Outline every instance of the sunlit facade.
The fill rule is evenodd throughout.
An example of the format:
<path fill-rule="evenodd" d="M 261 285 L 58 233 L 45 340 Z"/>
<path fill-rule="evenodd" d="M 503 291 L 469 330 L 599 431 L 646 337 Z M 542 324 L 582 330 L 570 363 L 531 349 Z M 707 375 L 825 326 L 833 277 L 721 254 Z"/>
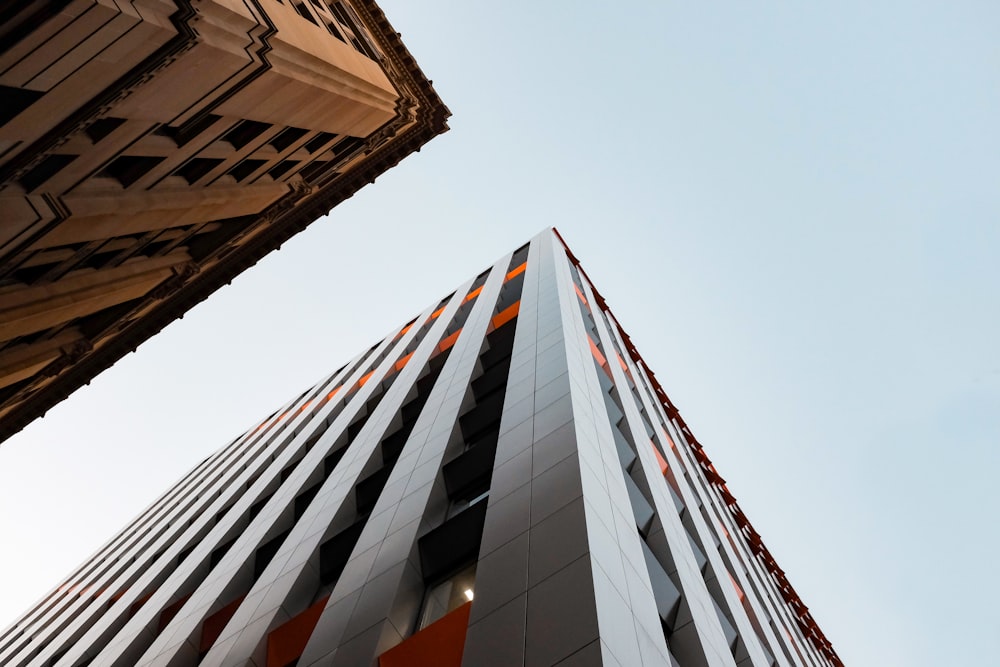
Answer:
<path fill-rule="evenodd" d="M 449 112 L 373 0 L 142 0 L 27 0 L 3 5 L 0 38 L 0 441 L 5 439 L 290 238 L 444 130 Z"/>
<path fill-rule="evenodd" d="M 0 663 L 9 666 L 245 666 L 509 667 L 515 665 L 836 666 L 842 664 L 729 492 L 716 470 L 556 231 L 546 230 L 284 405 L 196 467 L 0 636 Z"/>

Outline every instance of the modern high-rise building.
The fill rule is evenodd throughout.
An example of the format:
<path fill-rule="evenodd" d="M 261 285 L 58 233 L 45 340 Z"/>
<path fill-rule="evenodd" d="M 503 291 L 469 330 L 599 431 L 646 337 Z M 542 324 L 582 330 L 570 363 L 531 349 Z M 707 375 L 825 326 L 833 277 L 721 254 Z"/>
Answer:
<path fill-rule="evenodd" d="M 374 0 L 24 0 L 0 3 L 0 442 L 14 433 L 295 234 L 446 129 L 449 113 Z"/>
<path fill-rule="evenodd" d="M 0 636 L 0 663 L 8 667 L 49 666 L 280 667 L 312 665 L 402 667 L 621 666 L 822 666 L 843 664 L 730 494 L 725 483 L 576 260 L 554 230 L 547 230 L 405 324 L 207 458 Z"/>

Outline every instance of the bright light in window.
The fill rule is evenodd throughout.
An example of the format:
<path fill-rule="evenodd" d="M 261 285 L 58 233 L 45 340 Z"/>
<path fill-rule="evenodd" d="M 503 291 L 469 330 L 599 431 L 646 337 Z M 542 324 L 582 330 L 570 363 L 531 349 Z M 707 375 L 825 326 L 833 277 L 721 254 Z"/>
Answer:
<path fill-rule="evenodd" d="M 471 601 L 473 600 L 474 596 L 473 590 L 471 588 L 467 588 L 464 592 L 465 595 L 468 600 Z"/>

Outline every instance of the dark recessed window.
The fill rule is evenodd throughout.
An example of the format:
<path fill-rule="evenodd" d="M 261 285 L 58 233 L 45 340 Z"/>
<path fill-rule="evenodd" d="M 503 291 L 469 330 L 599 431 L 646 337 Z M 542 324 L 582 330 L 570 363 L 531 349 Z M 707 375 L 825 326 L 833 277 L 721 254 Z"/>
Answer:
<path fill-rule="evenodd" d="M 239 149 L 244 147 L 261 134 L 270 128 L 270 124 L 255 121 L 245 120 L 235 126 L 224 135 L 223 139 L 231 144 L 234 148 Z"/>
<path fill-rule="evenodd" d="M 278 151 L 282 151 L 303 137 L 308 131 L 305 129 L 294 127 L 288 127 L 268 142 Z"/>
<path fill-rule="evenodd" d="M 241 182 L 247 178 L 259 168 L 266 164 L 266 161 L 262 160 L 251 160 L 244 160 L 227 172 L 230 175 L 239 182 Z"/>
<path fill-rule="evenodd" d="M 316 161 L 303 168 L 299 173 L 306 182 L 313 182 L 321 176 L 327 170 L 329 163 L 325 161 Z"/>
<path fill-rule="evenodd" d="M 283 176 L 291 169 L 298 165 L 300 161 L 290 160 L 286 160 L 279 163 L 268 171 L 268 173 L 274 180 L 278 180 Z"/>
<path fill-rule="evenodd" d="M 5 124 L 17 116 L 25 110 L 44 94 L 43 92 L 25 89 L 0 85 L 0 125 Z"/>
<path fill-rule="evenodd" d="M 358 148 L 364 144 L 364 139 L 357 137 L 346 137 L 334 145 L 332 149 L 335 155 L 339 157 L 346 154 L 353 152 Z"/>
<path fill-rule="evenodd" d="M 304 3 L 300 2 L 294 3 L 295 8 L 300 15 L 308 20 L 314 24 L 316 24 L 316 21 L 307 7 Z"/>
<path fill-rule="evenodd" d="M 183 146 L 221 119 L 221 117 L 213 114 L 206 114 L 201 116 L 197 116 L 179 126 L 175 126 L 163 125 L 156 129 L 153 133 L 169 137 L 179 146 Z"/>
<path fill-rule="evenodd" d="M 190 160 L 181 167 L 175 171 L 173 175 L 181 176 L 190 184 L 194 184 L 220 164 L 225 161 L 221 159 L 199 158 L 195 158 Z"/>
<path fill-rule="evenodd" d="M 57 173 L 79 156 L 73 155 L 49 155 L 38 164 L 21 177 L 20 183 L 26 191 L 31 192 Z"/>
<path fill-rule="evenodd" d="M 120 156 L 110 163 L 99 175 L 104 176 L 109 176 L 116 179 L 126 188 L 132 185 L 166 158 L 154 156 Z"/>
<path fill-rule="evenodd" d="M 340 31 L 333 22 L 326 22 L 327 29 L 331 34 L 341 41 L 346 43 L 345 38 L 341 35 Z"/>
<path fill-rule="evenodd" d="M 99 119 L 86 128 L 85 132 L 94 144 L 103 139 L 125 122 L 124 119 L 109 117 Z"/>
<path fill-rule="evenodd" d="M 321 149 L 334 139 L 336 135 L 330 133 L 322 132 L 305 144 L 305 148 L 311 153 L 315 153 Z"/>

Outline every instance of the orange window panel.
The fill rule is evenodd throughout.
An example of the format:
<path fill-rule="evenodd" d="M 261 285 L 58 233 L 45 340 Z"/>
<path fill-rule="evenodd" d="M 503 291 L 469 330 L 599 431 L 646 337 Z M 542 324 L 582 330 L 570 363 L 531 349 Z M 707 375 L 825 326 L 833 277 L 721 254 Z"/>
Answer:
<path fill-rule="evenodd" d="M 667 462 L 656 446 L 651 441 L 650 444 L 652 448 L 656 458 L 661 471 L 661 474 L 665 474 L 669 467 Z"/>
<path fill-rule="evenodd" d="M 399 333 L 397 334 L 396 338 L 398 338 L 406 334 L 411 328 L 413 323 L 410 323 L 401 329 Z"/>
<path fill-rule="evenodd" d="M 592 339 L 588 336 L 588 340 L 591 352 L 598 364 L 603 367 L 607 363 L 606 359 Z"/>
<path fill-rule="evenodd" d="M 433 312 L 429 318 L 430 319 L 435 319 L 441 315 L 445 309 L 446 306 L 442 306 Z"/>
<path fill-rule="evenodd" d="M 413 356 L 413 351 L 397 361 L 395 364 L 395 370 L 400 371 L 404 368 Z"/>
<path fill-rule="evenodd" d="M 502 326 L 516 317 L 517 317 L 519 311 L 520 301 L 518 301 L 513 304 L 495 316 L 493 318 L 491 322 L 492 328 L 496 329 Z"/>
<path fill-rule="evenodd" d="M 574 282 L 574 288 L 579 299 L 586 307 L 588 303 L 584 295 L 578 286 Z"/>
<path fill-rule="evenodd" d="M 285 623 L 269 633 L 267 640 L 267 658 L 266 667 L 283 667 L 296 660 L 301 656 L 329 598 L 325 597 Z"/>
<path fill-rule="evenodd" d="M 621 356 L 621 355 L 616 352 L 616 356 L 619 364 L 622 369 L 625 373 L 629 373 L 629 369 L 626 363 Z"/>
<path fill-rule="evenodd" d="M 741 602 L 744 600 L 745 596 L 744 592 L 735 579 L 732 574 L 727 572 L 727 573 L 734 587 Z"/>
<path fill-rule="evenodd" d="M 460 329 L 454 333 L 443 339 L 439 345 L 439 349 L 442 353 L 447 350 L 454 345 L 458 338 L 462 330 Z"/>
<path fill-rule="evenodd" d="M 477 297 L 481 292 L 484 286 L 480 286 L 473 290 L 465 297 L 464 302 L 470 301 Z"/>
<path fill-rule="evenodd" d="M 470 611 L 472 603 L 468 602 L 379 656 L 379 667 L 461 667 Z"/>
<path fill-rule="evenodd" d="M 370 379 L 373 375 L 375 371 L 371 371 L 363 376 L 358 382 L 358 387 L 364 386 Z"/>
<path fill-rule="evenodd" d="M 199 647 L 199 651 L 203 653 L 209 650 L 214 644 L 245 598 L 241 596 L 205 619 L 202 626 L 202 633 Z"/>
<path fill-rule="evenodd" d="M 526 269 L 526 262 L 524 262 L 518 266 L 507 273 L 505 277 L 505 283 L 523 273 Z"/>
<path fill-rule="evenodd" d="M 338 392 L 342 389 L 342 385 L 335 388 L 326 396 L 326 400 L 329 401 L 333 399 Z"/>

